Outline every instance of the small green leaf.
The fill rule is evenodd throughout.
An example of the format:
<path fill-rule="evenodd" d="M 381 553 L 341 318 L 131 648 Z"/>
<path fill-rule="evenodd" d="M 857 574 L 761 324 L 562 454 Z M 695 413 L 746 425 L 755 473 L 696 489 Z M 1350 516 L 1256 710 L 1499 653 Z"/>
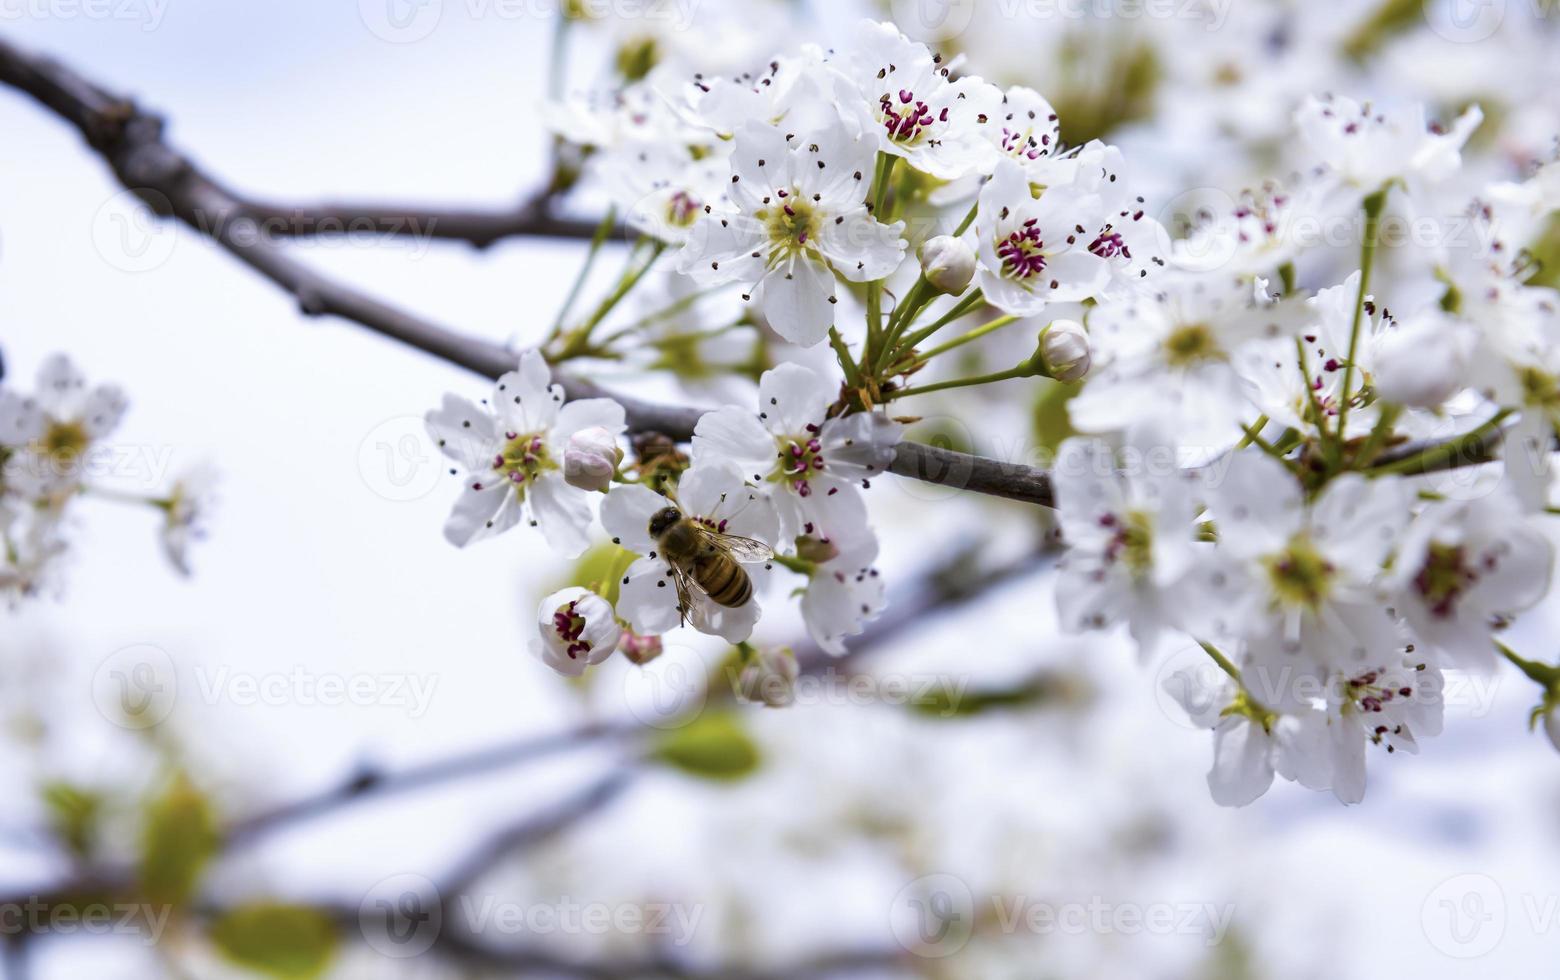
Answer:
<path fill-rule="evenodd" d="M 98 793 L 63 782 L 50 782 L 41 787 L 41 797 L 48 811 L 50 828 L 74 856 L 86 858 L 94 851 L 105 801 Z"/>
<path fill-rule="evenodd" d="M 1374 13 L 1360 24 L 1343 42 L 1344 54 L 1356 61 L 1364 61 L 1394 38 L 1421 24 L 1424 17 L 1423 0 L 1386 0 Z"/>
<path fill-rule="evenodd" d="M 759 750 L 735 716 L 728 712 L 714 712 L 705 714 L 689 724 L 664 736 L 651 753 L 653 758 L 693 776 L 720 782 L 735 782 L 747 777 L 758 768 L 761 760 Z"/>
<path fill-rule="evenodd" d="M 340 940 L 334 920 L 314 908 L 278 904 L 256 903 L 235 908 L 210 925 L 209 936 L 218 949 L 233 963 L 268 976 L 292 980 L 310 980 L 323 974 L 331 964 Z"/>
<path fill-rule="evenodd" d="M 1548 219 L 1544 229 L 1529 247 L 1528 251 L 1535 264 L 1534 271 L 1527 281 L 1529 286 L 1560 287 L 1560 214 L 1552 214 Z"/>
<path fill-rule="evenodd" d="M 597 592 L 610 602 L 616 603 L 622 575 L 637 556 L 615 544 L 609 542 L 592 548 L 579 558 L 564 585 L 589 589 Z"/>
<path fill-rule="evenodd" d="M 1064 682 L 1047 674 L 1041 674 L 1012 685 L 971 691 L 958 686 L 940 685 L 925 695 L 909 702 L 908 707 L 915 713 L 926 717 L 940 719 L 966 718 L 994 711 L 1026 708 L 1069 697 L 1071 693 Z"/>
<path fill-rule="evenodd" d="M 140 866 L 140 883 L 148 902 L 166 905 L 181 905 L 191 897 L 203 871 L 218 844 L 216 817 L 209 800 L 184 776 L 179 775 L 165 794 L 155 799 L 149 806 L 143 831 Z"/>
<path fill-rule="evenodd" d="M 1037 445 L 1053 454 L 1057 451 L 1063 441 L 1077 434 L 1070 422 L 1069 403 L 1082 389 L 1082 383 L 1064 383 L 1049 381 L 1040 386 L 1033 412 L 1033 432 Z"/>

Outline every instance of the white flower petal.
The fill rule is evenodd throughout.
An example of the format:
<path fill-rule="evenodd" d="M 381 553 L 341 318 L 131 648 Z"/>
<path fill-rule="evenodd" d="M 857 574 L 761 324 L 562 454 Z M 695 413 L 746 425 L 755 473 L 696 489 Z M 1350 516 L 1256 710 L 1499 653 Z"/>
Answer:
<path fill-rule="evenodd" d="M 655 549 L 655 543 L 648 533 L 649 519 L 659 511 L 673 505 L 669 499 L 644 486 L 636 484 L 621 484 L 613 487 L 602 502 L 600 516 L 603 526 L 621 547 L 639 554 L 647 554 Z"/>
<path fill-rule="evenodd" d="M 567 484 L 561 471 L 553 470 L 540 475 L 530 485 L 527 492 L 527 503 L 533 518 L 549 546 L 564 557 L 573 558 L 583 554 L 589 546 L 588 530 L 592 520 L 591 493 Z"/>

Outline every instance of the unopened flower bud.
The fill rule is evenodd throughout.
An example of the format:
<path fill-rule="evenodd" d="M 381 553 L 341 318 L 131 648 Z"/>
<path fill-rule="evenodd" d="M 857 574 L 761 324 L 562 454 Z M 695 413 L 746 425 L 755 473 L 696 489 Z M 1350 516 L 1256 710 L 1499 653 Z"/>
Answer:
<path fill-rule="evenodd" d="M 660 636 L 639 634 L 625 629 L 619 642 L 619 648 L 628 660 L 639 666 L 644 666 L 660 656 L 663 652 L 663 644 Z"/>
<path fill-rule="evenodd" d="M 537 617 L 537 636 L 532 641 L 532 649 L 547 665 L 565 676 L 580 677 L 588 666 L 601 663 L 617 649 L 621 633 L 612 604 L 596 593 L 577 587 L 554 593 L 541 603 Z"/>
<path fill-rule="evenodd" d="M 797 557 L 815 564 L 824 564 L 836 558 L 840 553 L 839 548 L 833 541 L 814 537 L 797 537 L 796 542 L 796 551 Z"/>
<path fill-rule="evenodd" d="M 962 240 L 951 236 L 939 236 L 926 241 L 920 248 L 918 253 L 924 275 L 928 282 L 942 293 L 955 296 L 963 293 L 973 279 L 977 259 L 972 248 Z"/>
<path fill-rule="evenodd" d="M 1376 352 L 1372 381 L 1376 393 L 1386 401 L 1413 408 L 1436 409 L 1468 384 L 1469 333 L 1451 318 L 1435 315 L 1402 326 L 1385 334 Z"/>
<path fill-rule="evenodd" d="M 775 708 L 790 706 L 795 698 L 795 684 L 799 671 L 798 665 L 790 650 L 763 650 L 755 653 L 741 669 L 738 680 L 738 692 L 742 700 Z"/>
<path fill-rule="evenodd" d="M 1091 366 L 1091 353 L 1087 334 L 1083 326 L 1074 320 L 1055 320 L 1041 332 L 1036 366 L 1040 373 L 1057 381 L 1070 382 L 1079 380 L 1086 376 Z"/>
<path fill-rule="evenodd" d="M 604 427 L 592 427 L 577 432 L 568 439 L 564 461 L 564 478 L 570 485 L 589 491 L 605 491 L 609 489 L 612 477 L 624 456 L 615 435 Z"/>

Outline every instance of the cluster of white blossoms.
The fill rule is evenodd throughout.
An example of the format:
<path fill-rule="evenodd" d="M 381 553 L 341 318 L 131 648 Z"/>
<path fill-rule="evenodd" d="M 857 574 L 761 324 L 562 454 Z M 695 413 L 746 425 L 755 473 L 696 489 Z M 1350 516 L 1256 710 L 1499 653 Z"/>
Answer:
<path fill-rule="evenodd" d="M 1057 112 L 1037 91 L 994 86 L 884 23 L 864 22 L 844 47 L 786 52 L 747 72 L 677 78 L 671 65 L 649 69 L 606 97 L 554 107 L 555 126 L 639 238 L 617 287 L 589 316 L 560 321 L 481 406 L 451 395 L 427 423 L 466 484 L 445 531 L 460 546 L 526 522 L 568 557 L 609 539 L 615 551 L 599 581 L 546 598 L 538 611 L 537 651 L 556 670 L 574 676 L 620 649 L 637 663 L 656 655 L 661 635 L 687 625 L 736 645 L 753 676 L 795 676 L 750 642 L 765 607 L 793 598 L 817 646 L 837 655 L 886 605 L 864 490 L 895 460 L 902 399 L 1014 380 L 1067 385 L 1070 431 L 1051 473 L 1065 555 L 1056 590 L 1065 629 L 1126 629 L 1149 661 L 1188 648 L 1205 652 L 1207 669 L 1177 671 L 1170 687 L 1215 734 L 1214 799 L 1239 806 L 1260 797 L 1277 773 L 1350 802 L 1363 798 L 1367 746 L 1409 750 L 1440 728 L 1444 670 L 1492 670 L 1500 661 L 1495 633 L 1549 592 L 1553 551 L 1547 527 L 1550 452 L 1560 420 L 1559 296 L 1531 279 L 1531 246 L 1560 208 L 1556 166 L 1467 195 L 1461 152 L 1482 118 L 1475 107 L 1442 127 L 1417 106 L 1382 106 L 1329 96 L 1306 99 L 1288 131 L 1305 167 L 1243 194 L 1227 209 L 1204 209 L 1174 242 L 1136 189 L 1122 150 L 1097 140 L 1066 146 Z M 686 445 L 649 430 L 607 397 L 567 402 L 550 365 L 628 362 L 649 347 L 672 372 L 736 329 L 753 333 L 752 356 L 726 373 L 756 379 L 757 401 L 705 411 Z M 961 378 L 949 353 L 1008 328 L 1028 332 L 1027 354 L 1008 370 Z M 664 255 L 672 270 L 659 308 L 604 334 L 602 325 Z M 1429 223 L 1435 241 L 1384 241 L 1393 222 Z M 1560 696 L 1545 667 L 1504 652 L 1546 686 L 1545 712 Z M 690 315 L 722 294 L 737 302 L 735 320 Z M 1350 258 L 1338 277 L 1340 228 Z"/>
<path fill-rule="evenodd" d="M 113 485 L 113 478 L 124 475 L 125 458 L 110 441 L 128 406 L 123 392 L 115 385 L 89 386 L 84 376 L 65 355 L 53 355 L 43 362 L 30 392 L 0 382 L 0 594 L 7 603 L 58 589 L 61 564 L 68 550 L 67 532 L 72 503 L 84 494 L 153 505 L 160 513 L 160 539 L 170 562 L 187 575 L 189 546 L 202 536 L 209 503 L 207 474 L 200 470 L 175 483 L 169 491 L 142 498 Z"/>
<path fill-rule="evenodd" d="M 1493 671 L 1504 648 L 1494 635 L 1549 593 L 1554 559 L 1548 500 L 1560 391 L 1555 359 L 1560 332 L 1560 293 L 1528 282 L 1534 270 L 1526 248 L 1557 211 L 1552 163 L 1523 183 L 1491 186 L 1445 211 L 1462 148 L 1480 118 L 1475 108 L 1446 128 L 1427 123 L 1419 107 L 1394 109 L 1323 96 L 1299 107 L 1295 131 L 1315 164 L 1286 191 L 1265 186 L 1175 245 L 1167 268 L 1132 292 L 1103 298 L 1087 315 L 1095 369 L 1070 407 L 1072 425 L 1085 434 L 1064 444 L 1054 472 L 1063 533 L 1070 547 L 1057 590 L 1064 626 L 1082 631 L 1125 624 L 1146 659 L 1200 644 L 1209 656 L 1205 667 L 1177 670 L 1167 687 L 1216 737 L 1211 793 L 1222 804 L 1245 805 L 1264 793 L 1278 774 L 1351 803 L 1363 799 L 1368 745 L 1410 752 L 1441 727 L 1445 670 Z M 1299 229 L 1329 227 L 1350 229 L 1359 266 L 1342 282 L 1310 291 L 1298 287 L 1331 259 Z M 1393 243 L 1384 229 L 1410 215 L 1436 231 L 1432 243 Z M 1558 690 L 1545 675 L 1546 708 Z"/>

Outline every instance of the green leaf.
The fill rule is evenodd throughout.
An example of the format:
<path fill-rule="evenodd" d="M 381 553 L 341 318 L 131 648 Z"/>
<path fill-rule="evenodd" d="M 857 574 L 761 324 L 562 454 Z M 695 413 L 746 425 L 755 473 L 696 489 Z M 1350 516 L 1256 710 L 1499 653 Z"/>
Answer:
<path fill-rule="evenodd" d="M 1068 403 L 1082 390 L 1082 383 L 1064 383 L 1049 381 L 1041 386 L 1033 410 L 1033 433 L 1038 446 L 1054 454 L 1065 440 L 1077 434 L 1070 422 Z"/>
<path fill-rule="evenodd" d="M 1346 39 L 1343 45 L 1344 53 L 1355 61 L 1364 61 L 1394 38 L 1421 24 L 1424 17 L 1423 0 L 1387 0 Z"/>
<path fill-rule="evenodd" d="M 579 558 L 564 585 L 575 586 L 596 591 L 610 602 L 616 603 L 623 573 L 637 556 L 615 544 L 609 542 L 592 548 Z"/>
<path fill-rule="evenodd" d="M 757 769 L 761 760 L 758 748 L 735 716 L 728 712 L 710 712 L 702 715 L 691 723 L 664 736 L 651 752 L 652 758 L 694 776 L 718 782 L 735 782 L 745 778 Z"/>
<path fill-rule="evenodd" d="M 84 858 L 90 856 L 95 847 L 105 800 L 98 793 L 60 781 L 48 783 L 41 788 L 41 797 L 48 811 L 51 830 L 75 856 Z"/>
<path fill-rule="evenodd" d="M 1543 230 L 1528 250 L 1535 263 L 1535 270 L 1527 281 L 1527 285 L 1560 288 L 1560 214 L 1551 214 Z"/>
<path fill-rule="evenodd" d="M 942 685 L 908 703 L 908 707 L 915 713 L 929 718 L 946 719 L 966 718 L 994 711 L 1028 708 L 1057 700 L 1064 700 L 1077 693 L 1069 690 L 1066 682 L 1048 674 L 1040 674 L 1010 686 L 970 691 L 956 686 Z"/>
<path fill-rule="evenodd" d="M 185 776 L 179 775 L 165 794 L 155 799 L 149 806 L 141 842 L 140 883 L 147 900 L 155 904 L 176 906 L 184 904 L 192 895 L 206 865 L 216 849 L 219 839 L 215 814 L 210 802 Z"/>
<path fill-rule="evenodd" d="M 279 904 L 255 903 L 229 911 L 210 926 L 209 935 L 216 947 L 233 963 L 268 976 L 292 980 L 310 980 L 323 974 L 332 963 L 339 943 L 339 936 L 335 922 L 323 912 L 308 907 Z"/>

